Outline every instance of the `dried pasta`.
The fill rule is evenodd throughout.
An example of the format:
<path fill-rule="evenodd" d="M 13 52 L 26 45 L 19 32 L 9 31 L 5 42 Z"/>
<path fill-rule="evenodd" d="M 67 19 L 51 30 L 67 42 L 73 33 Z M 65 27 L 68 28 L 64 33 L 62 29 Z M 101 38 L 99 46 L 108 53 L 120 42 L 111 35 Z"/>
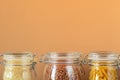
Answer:
<path fill-rule="evenodd" d="M 117 80 L 117 71 L 115 67 L 113 66 L 92 66 L 90 72 L 89 80 Z"/>

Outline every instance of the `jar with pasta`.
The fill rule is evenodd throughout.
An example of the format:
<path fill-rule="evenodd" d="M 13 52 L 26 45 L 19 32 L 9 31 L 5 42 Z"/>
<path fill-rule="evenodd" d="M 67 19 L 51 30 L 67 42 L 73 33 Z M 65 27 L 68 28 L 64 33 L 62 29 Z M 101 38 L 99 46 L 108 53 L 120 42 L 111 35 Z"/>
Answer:
<path fill-rule="evenodd" d="M 117 59 L 119 59 L 119 55 L 117 53 L 105 51 L 100 51 L 96 52 L 93 52 L 87 55 L 84 61 L 85 61 L 85 63 L 89 65 L 89 74 L 87 75 L 89 75 L 87 79 L 88 80 L 118 80 L 118 75 L 117 71 L 118 71 L 119 60 Z"/>
<path fill-rule="evenodd" d="M 81 54 L 76 52 L 60 53 L 52 52 L 50 53 L 45 54 L 40 58 L 40 62 L 41 62 L 45 63 L 45 67 L 43 76 L 43 80 L 82 80 L 82 76 L 84 71 L 83 70 L 81 62 L 82 58 L 81 59 Z"/>
<path fill-rule="evenodd" d="M 31 53 L 30 53 L 24 52 L 26 53 L 5 53 L 0 56 L 3 58 L 1 62 L 1 63 L 4 67 L 3 75 L 2 80 L 36 80 L 33 78 L 36 78 L 35 68 L 34 67 L 36 63 L 34 60 L 34 56 L 36 56 Z"/>

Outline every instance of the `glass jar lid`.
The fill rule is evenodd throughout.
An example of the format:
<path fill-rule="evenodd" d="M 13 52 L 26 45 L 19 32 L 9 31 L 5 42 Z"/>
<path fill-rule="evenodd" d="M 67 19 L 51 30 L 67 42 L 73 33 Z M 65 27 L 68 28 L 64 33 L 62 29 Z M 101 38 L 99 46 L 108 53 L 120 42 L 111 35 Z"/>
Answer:
<path fill-rule="evenodd" d="M 1 56 L 3 56 L 3 60 L 4 64 L 13 65 L 31 65 L 33 62 L 34 61 L 34 57 L 35 55 L 29 52 L 25 52 L 17 53 L 19 52 L 15 53 L 9 52 L 10 53 L 5 53 Z"/>
<path fill-rule="evenodd" d="M 60 53 L 54 52 L 50 52 L 46 54 L 45 54 L 40 58 L 40 62 L 49 63 L 80 63 L 78 62 L 82 60 L 81 55 L 82 57 L 82 54 L 77 52 L 70 52 Z"/>
<path fill-rule="evenodd" d="M 119 56 L 119 54 L 113 52 L 107 51 L 99 51 L 97 52 L 93 52 L 89 54 L 88 55 L 88 59 L 91 60 L 98 60 L 100 61 L 105 60 L 109 60 L 107 61 L 112 60 L 110 61 L 114 60 L 118 60 Z"/>
<path fill-rule="evenodd" d="M 116 52 L 104 51 L 98 51 L 96 52 L 92 52 L 87 55 L 84 59 L 84 64 L 97 65 L 97 66 L 100 65 L 113 65 L 117 66 L 119 63 L 119 54 L 115 53 Z"/>

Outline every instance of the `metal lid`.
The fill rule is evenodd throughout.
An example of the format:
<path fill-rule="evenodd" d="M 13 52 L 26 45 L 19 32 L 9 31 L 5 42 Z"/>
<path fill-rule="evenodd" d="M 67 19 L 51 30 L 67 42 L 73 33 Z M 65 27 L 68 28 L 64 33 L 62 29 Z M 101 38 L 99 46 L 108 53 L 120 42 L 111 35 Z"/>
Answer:
<path fill-rule="evenodd" d="M 70 52 L 60 53 L 54 52 L 50 52 L 46 54 L 45 54 L 40 58 L 40 62 L 49 63 L 78 63 L 80 61 L 82 54 L 77 52 Z"/>

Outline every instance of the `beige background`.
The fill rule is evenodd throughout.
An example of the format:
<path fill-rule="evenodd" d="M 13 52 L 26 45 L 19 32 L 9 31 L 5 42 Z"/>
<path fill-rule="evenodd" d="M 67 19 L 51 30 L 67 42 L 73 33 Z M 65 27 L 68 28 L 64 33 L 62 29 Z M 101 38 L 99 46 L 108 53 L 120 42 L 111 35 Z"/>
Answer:
<path fill-rule="evenodd" d="M 61 52 L 66 51 L 82 51 L 83 53 L 87 53 L 90 51 L 102 50 L 106 50 L 120 52 L 120 1 L 118 0 L 0 0 L 0 53 L 6 52 L 8 51 L 12 52 L 19 51 L 30 51 L 36 53 L 39 55 L 43 54 L 50 51 L 57 51 Z M 42 72 L 42 68 L 39 68 L 39 80 L 41 76 Z"/>

